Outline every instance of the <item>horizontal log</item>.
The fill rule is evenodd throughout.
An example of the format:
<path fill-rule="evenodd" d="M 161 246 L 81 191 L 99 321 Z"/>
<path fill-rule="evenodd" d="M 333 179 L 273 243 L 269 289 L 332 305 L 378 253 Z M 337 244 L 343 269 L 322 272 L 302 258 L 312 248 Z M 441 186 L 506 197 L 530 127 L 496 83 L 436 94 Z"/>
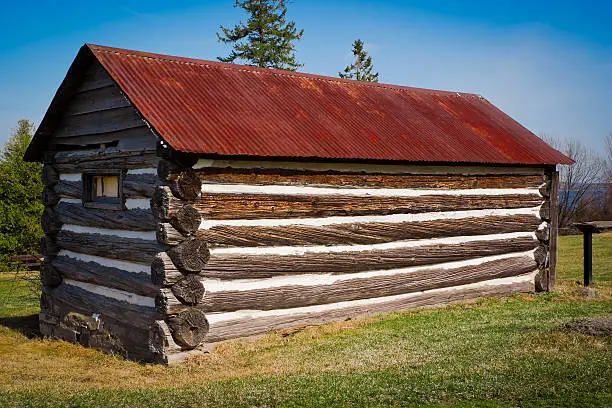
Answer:
<path fill-rule="evenodd" d="M 204 230 L 198 231 L 198 235 L 205 239 L 210 248 L 236 246 L 244 247 L 265 246 L 321 245 L 373 244 L 412 239 L 422 239 L 449 236 L 466 236 L 515 232 L 536 230 L 541 221 L 537 216 L 526 214 L 518 215 L 490 216 L 425 221 L 390 223 L 357 223 L 333 224 L 320 226 L 300 225 L 297 219 L 295 225 L 269 227 L 265 226 L 242 226 L 220 225 Z M 158 225 L 157 236 L 159 241 L 166 244 L 175 245 L 182 241 L 182 235 L 166 222 Z"/>
<path fill-rule="evenodd" d="M 63 249 L 86 254 L 142 263 L 146 264 L 151 263 L 158 252 L 167 250 L 167 248 L 156 241 L 133 238 L 126 238 L 114 235 L 105 235 L 94 233 L 80 233 L 64 230 L 62 230 L 58 233 L 57 240 L 58 245 Z"/>
<path fill-rule="evenodd" d="M 54 189 L 55 193 L 64 198 L 69 198 L 82 199 L 82 191 L 83 183 L 81 180 L 77 181 L 67 180 L 61 180 L 55 185 Z"/>
<path fill-rule="evenodd" d="M 405 310 L 417 308 L 434 306 L 450 302 L 467 300 L 485 297 L 504 296 L 519 292 L 534 292 L 534 272 L 525 275 L 509 278 L 498 279 L 476 284 L 471 284 L 387 297 L 309 307 L 268 311 L 247 311 L 212 314 L 206 315 L 210 326 L 206 339 L 207 344 L 233 338 L 249 336 L 276 330 L 281 330 L 342 320 L 361 315 Z"/>
<path fill-rule="evenodd" d="M 66 281 L 55 288 L 45 288 L 46 293 L 54 298 L 54 301 L 63 303 L 70 310 L 76 311 L 85 315 L 90 316 L 94 313 L 100 314 L 103 318 L 108 317 L 117 322 L 121 322 L 127 326 L 143 329 L 148 331 L 149 326 L 156 320 L 160 318 L 155 308 L 126 302 L 92 292 L 71 284 Z"/>
<path fill-rule="evenodd" d="M 542 198 L 539 194 L 525 195 L 429 195 L 410 197 L 348 196 L 336 195 L 332 196 L 237 194 L 214 194 L 202 193 L 201 197 L 189 204 L 197 208 L 205 219 L 245 219 L 342 216 L 377 215 L 487 209 L 505 209 L 534 207 L 542 204 Z M 168 218 L 184 205 L 184 201 L 169 197 L 168 202 Z"/>
<path fill-rule="evenodd" d="M 371 270 L 400 268 L 448 262 L 536 249 L 539 242 L 530 235 L 505 239 L 493 239 L 486 241 L 474 241 L 455 244 L 441 243 L 420 246 L 387 248 L 366 250 L 348 250 L 344 252 L 307 252 L 309 248 L 303 248 L 305 252 L 299 255 L 293 254 L 284 255 L 264 253 L 260 254 L 243 254 L 237 253 L 225 254 L 212 252 L 208 262 L 200 274 L 209 278 L 232 279 L 265 278 L 282 275 L 309 273 L 353 273 Z M 330 251 L 334 248 L 329 246 Z"/>
<path fill-rule="evenodd" d="M 53 160 L 55 169 L 61 173 L 97 172 L 101 169 L 125 169 L 156 168 L 159 159 L 154 151 L 141 150 L 135 151 L 120 151 L 114 148 L 108 148 L 103 151 L 97 150 L 63 151 L 55 153 Z"/>
<path fill-rule="evenodd" d="M 151 280 L 151 275 L 144 273 L 138 273 L 130 272 L 117 268 L 101 265 L 95 262 L 87 262 L 62 255 L 56 257 L 52 262 L 52 266 L 56 268 L 64 277 L 74 280 L 91 283 L 135 293 L 140 295 L 152 297 L 156 295 L 159 289 Z"/>
<path fill-rule="evenodd" d="M 356 187 L 434 189 L 442 188 L 447 189 L 498 188 L 538 188 L 543 182 L 545 178 L 541 175 L 418 175 L 364 174 L 350 174 L 330 171 L 324 172 L 271 169 L 239 169 L 217 168 L 204 168 L 198 170 L 199 177 L 205 183 L 227 183 L 261 185 L 294 185 Z"/>
<path fill-rule="evenodd" d="M 149 332 L 146 326 L 155 316 L 155 311 L 151 312 L 150 308 L 138 308 L 128 307 L 111 299 L 110 301 L 99 295 L 90 296 L 86 291 L 78 292 L 79 288 L 70 288 L 66 290 L 60 286 L 57 291 L 50 292 L 55 296 L 47 295 L 52 300 L 54 309 L 58 314 L 61 324 L 53 324 L 53 333 L 48 335 L 70 341 L 75 342 L 79 341 L 91 347 L 109 352 L 108 348 L 96 341 L 96 331 L 91 332 L 80 329 L 81 333 L 67 328 L 64 324 L 75 312 L 87 318 L 91 317 L 94 313 L 99 315 L 100 326 L 105 332 L 100 340 L 108 340 L 108 334 L 114 337 L 115 353 L 117 348 L 121 349 L 124 356 L 133 360 L 149 362 L 154 361 L 154 357 L 148 346 Z M 125 314 L 121 312 L 125 309 Z"/>
<path fill-rule="evenodd" d="M 411 269 L 381 272 L 364 277 L 343 276 L 331 284 L 304 285 L 292 285 L 288 279 L 286 285 L 245 290 L 210 290 L 204 281 L 206 293 L 202 301 L 196 307 L 205 312 L 224 312 L 248 309 L 261 310 L 283 309 L 387 296 L 460 285 L 523 274 L 537 270 L 537 265 L 531 256 L 518 255 L 514 257 L 493 260 L 474 265 L 455 267 L 447 267 L 433 266 L 429 268 L 421 268 L 415 271 Z M 189 308 L 177 300 L 156 303 L 161 313 L 175 314 Z"/>
<path fill-rule="evenodd" d="M 153 197 L 155 190 L 162 182 L 155 174 L 131 174 L 128 172 L 123 178 L 123 193 L 126 198 L 131 198 L 144 197 L 149 198 Z"/>
<path fill-rule="evenodd" d="M 154 174 L 132 174 L 128 173 L 122 177 L 123 185 L 123 194 L 124 198 L 152 198 L 155 188 L 161 184 L 161 180 Z M 54 186 L 54 192 L 61 197 L 68 198 L 81 199 L 83 195 L 82 192 L 82 181 L 77 181 L 61 180 Z"/>
<path fill-rule="evenodd" d="M 92 227 L 141 231 L 154 231 L 156 228 L 156 223 L 150 209 L 136 209 L 121 211 L 88 208 L 84 208 L 81 204 L 61 202 L 55 207 L 54 213 L 61 223 L 78 225 Z"/>

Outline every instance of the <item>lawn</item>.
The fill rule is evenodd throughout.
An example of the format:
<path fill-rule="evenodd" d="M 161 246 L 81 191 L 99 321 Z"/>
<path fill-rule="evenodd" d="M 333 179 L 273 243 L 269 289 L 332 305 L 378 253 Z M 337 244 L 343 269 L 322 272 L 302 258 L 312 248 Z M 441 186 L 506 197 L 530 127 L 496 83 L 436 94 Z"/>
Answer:
<path fill-rule="evenodd" d="M 289 332 L 273 333 L 254 340 L 228 342 L 213 352 L 195 357 L 183 364 L 169 367 L 139 364 L 63 342 L 27 338 L 20 331 L 36 308 L 36 301 L 25 284 L 14 286 L 9 301 L 0 304 L 0 325 L 0 406 L 169 407 L 335 406 L 350 407 L 373 406 L 612 406 L 612 338 L 590 336 L 558 328 L 578 318 L 612 316 L 612 233 L 594 236 L 594 292 L 587 296 L 579 284 L 582 279 L 582 241 L 580 236 L 559 238 L 558 286 L 554 293 L 482 300 L 475 303 L 370 317 Z M 12 276 L 0 275 L 0 303 L 12 284 Z"/>

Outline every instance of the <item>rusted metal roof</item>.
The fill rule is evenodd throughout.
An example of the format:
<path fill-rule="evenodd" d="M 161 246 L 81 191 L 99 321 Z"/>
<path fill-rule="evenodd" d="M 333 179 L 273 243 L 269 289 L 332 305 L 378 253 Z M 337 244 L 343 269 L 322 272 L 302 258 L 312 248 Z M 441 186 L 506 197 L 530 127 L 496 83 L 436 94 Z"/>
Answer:
<path fill-rule="evenodd" d="M 81 52 L 89 50 L 108 72 L 160 137 L 174 149 L 184 152 L 226 156 L 235 156 L 364 160 L 522 164 L 572 164 L 571 160 L 551 147 L 479 95 L 360 82 L 307 74 L 140 52 L 87 44 Z"/>

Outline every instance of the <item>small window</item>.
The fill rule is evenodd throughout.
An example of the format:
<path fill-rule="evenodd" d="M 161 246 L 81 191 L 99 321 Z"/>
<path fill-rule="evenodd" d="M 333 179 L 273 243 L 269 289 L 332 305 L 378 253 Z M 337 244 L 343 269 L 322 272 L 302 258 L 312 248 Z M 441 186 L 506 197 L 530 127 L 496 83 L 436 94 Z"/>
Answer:
<path fill-rule="evenodd" d="M 120 173 L 106 174 L 90 174 L 84 175 L 84 195 L 83 200 L 85 206 L 95 208 L 118 209 L 122 209 L 123 205 L 121 186 L 121 180 L 122 178 Z"/>

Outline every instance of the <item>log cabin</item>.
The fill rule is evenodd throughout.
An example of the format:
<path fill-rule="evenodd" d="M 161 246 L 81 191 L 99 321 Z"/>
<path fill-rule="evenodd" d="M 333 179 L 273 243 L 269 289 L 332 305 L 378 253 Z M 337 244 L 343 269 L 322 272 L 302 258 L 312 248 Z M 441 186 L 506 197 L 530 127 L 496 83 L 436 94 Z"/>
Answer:
<path fill-rule="evenodd" d="M 557 165 L 573 163 L 479 95 L 353 81 L 323 76 L 169 56 L 86 44 L 81 48 L 52 101 L 25 155 L 26 160 L 43 162 L 44 229 L 40 329 L 44 335 L 76 342 L 135 360 L 168 363 L 179 359 L 191 350 L 233 338 L 345 319 L 350 317 L 523 292 L 548 291 L 555 285 Z"/>

